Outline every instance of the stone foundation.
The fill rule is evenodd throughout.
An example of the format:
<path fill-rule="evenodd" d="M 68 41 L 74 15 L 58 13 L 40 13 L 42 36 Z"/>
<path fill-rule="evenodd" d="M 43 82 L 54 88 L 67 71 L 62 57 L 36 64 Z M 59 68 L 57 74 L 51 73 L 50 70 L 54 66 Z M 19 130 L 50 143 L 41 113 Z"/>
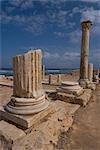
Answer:
<path fill-rule="evenodd" d="M 82 106 L 86 106 L 90 99 L 92 95 L 92 90 L 90 89 L 84 89 L 83 95 L 82 93 L 80 96 L 76 96 L 72 94 L 62 93 L 60 92 L 56 93 L 56 99 L 58 99 L 68 103 L 78 104 Z"/>
<path fill-rule="evenodd" d="M 0 137 L 4 137 L 2 138 L 0 138 L 0 146 L 3 150 L 6 147 L 10 149 L 16 150 L 17 149 L 25 149 L 27 144 L 27 147 L 33 149 L 33 150 L 44 149 L 42 150 L 50 149 L 56 147 L 59 137 L 59 135 L 63 132 L 67 132 L 70 127 L 72 126 L 73 120 L 73 116 L 80 106 L 67 103 L 57 100 L 56 102 L 52 101 L 47 109 L 33 116 L 35 117 L 29 119 L 27 115 L 27 120 L 30 120 L 30 123 L 33 122 L 33 126 L 32 127 L 25 130 L 22 130 L 16 127 L 15 126 L 4 121 L 0 122 Z M 21 124 L 25 123 L 22 118 L 24 118 L 25 117 L 20 115 L 20 119 L 18 120 L 18 117 L 17 114 L 15 120 Z M 5 112 L 0 111 L 0 114 Z M 11 132 L 12 130 L 16 133 Z M 7 116 L 10 118 L 12 116 Z M 7 113 L 9 114 L 11 115 L 11 113 Z M 5 115 L 4 113 L 4 115 L 3 118 Z M 20 123 L 19 121 L 20 120 Z"/>

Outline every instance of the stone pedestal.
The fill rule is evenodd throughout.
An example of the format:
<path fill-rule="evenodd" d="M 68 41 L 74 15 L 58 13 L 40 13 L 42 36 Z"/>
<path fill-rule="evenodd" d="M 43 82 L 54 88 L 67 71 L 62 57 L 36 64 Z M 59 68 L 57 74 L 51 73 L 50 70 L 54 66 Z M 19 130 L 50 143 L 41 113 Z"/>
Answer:
<path fill-rule="evenodd" d="M 88 78 L 91 83 L 93 80 L 93 64 L 88 64 Z"/>
<path fill-rule="evenodd" d="M 81 86 L 85 88 L 88 80 L 88 58 L 89 44 L 89 30 L 92 24 L 91 21 L 85 21 L 81 23 L 82 29 L 82 39 L 81 54 L 80 69 L 80 78 L 79 82 Z"/>
<path fill-rule="evenodd" d="M 61 86 L 57 89 L 57 92 L 67 93 L 68 94 L 72 94 L 76 96 L 78 96 L 82 94 L 83 92 L 83 88 L 79 86 L 78 82 L 74 82 L 67 81 L 63 82 L 62 82 Z"/>

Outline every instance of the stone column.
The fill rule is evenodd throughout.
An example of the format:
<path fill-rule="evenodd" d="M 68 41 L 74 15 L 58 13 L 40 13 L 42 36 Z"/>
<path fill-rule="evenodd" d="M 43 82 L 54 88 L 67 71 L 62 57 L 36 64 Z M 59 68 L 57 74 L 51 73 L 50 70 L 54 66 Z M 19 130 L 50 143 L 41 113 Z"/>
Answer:
<path fill-rule="evenodd" d="M 49 74 L 49 84 L 52 84 L 52 74 Z"/>
<path fill-rule="evenodd" d="M 33 50 L 28 52 L 23 55 L 19 55 L 14 57 L 13 60 L 13 64 L 14 80 L 14 84 L 13 95 L 11 98 L 11 100 L 6 107 L 6 110 L 12 113 L 19 114 L 33 114 L 38 112 L 44 109 L 48 106 L 48 102 L 45 99 L 45 95 L 42 89 L 42 53 L 40 49 L 34 51 Z"/>
<path fill-rule="evenodd" d="M 99 72 L 100 72 L 98 68 L 97 73 L 98 77 L 99 76 Z"/>
<path fill-rule="evenodd" d="M 92 24 L 91 21 L 85 21 L 81 23 L 82 29 L 82 41 L 81 50 L 81 54 L 80 69 L 80 84 L 83 86 L 85 86 L 85 84 L 88 80 L 88 58 L 89 44 L 89 30 Z"/>
<path fill-rule="evenodd" d="M 88 64 L 88 78 L 91 83 L 93 80 L 93 64 Z"/>
<path fill-rule="evenodd" d="M 57 77 L 57 83 L 60 84 L 61 82 L 61 74 L 58 74 Z"/>
<path fill-rule="evenodd" d="M 45 78 L 45 65 L 42 65 L 42 80 L 46 79 Z"/>

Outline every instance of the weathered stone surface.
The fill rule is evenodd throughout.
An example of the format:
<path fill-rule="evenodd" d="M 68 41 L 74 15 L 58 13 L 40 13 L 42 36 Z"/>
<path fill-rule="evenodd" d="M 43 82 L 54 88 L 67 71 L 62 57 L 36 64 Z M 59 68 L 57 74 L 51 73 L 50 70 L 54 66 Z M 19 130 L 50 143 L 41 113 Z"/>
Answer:
<path fill-rule="evenodd" d="M 82 94 L 83 93 L 83 89 L 81 86 L 80 87 L 78 82 L 74 82 L 66 81 L 64 82 L 62 82 L 60 87 L 59 85 L 59 88 L 57 88 L 57 92 L 61 92 L 59 93 L 63 92 L 62 93 L 72 94 L 78 96 Z"/>
<path fill-rule="evenodd" d="M 29 51 L 26 53 L 22 55 L 18 55 L 13 58 L 13 64 L 14 80 L 14 91 L 13 95 L 16 97 L 31 98 L 36 98 L 42 95 L 42 86 L 41 82 L 42 78 L 42 53 L 40 49 L 39 49 L 35 51 L 33 50 Z"/>
<path fill-rule="evenodd" d="M 76 96 L 72 94 L 70 94 L 58 92 L 56 96 L 56 99 L 62 100 L 62 101 L 71 103 L 76 104 L 78 104 L 82 106 L 86 106 L 86 105 L 89 101 L 92 95 L 92 90 L 90 89 L 85 89 L 83 94 L 79 95 L 81 96 Z"/>
<path fill-rule="evenodd" d="M 57 83 L 58 85 L 61 84 L 62 79 L 61 78 L 61 74 L 58 74 L 57 77 Z"/>
<path fill-rule="evenodd" d="M 83 89 L 79 88 L 81 89 L 76 90 L 72 89 L 73 90 L 66 89 L 62 87 L 63 88 L 57 88 L 57 92 L 58 92 L 62 93 L 60 92 L 68 94 L 72 94 L 76 96 L 78 96 L 82 94 L 83 93 Z"/>
<path fill-rule="evenodd" d="M 69 104 L 65 104 L 64 102 L 58 101 L 54 101 L 56 102 L 51 102 L 49 107 L 43 111 L 39 112 L 38 114 L 32 115 L 18 115 L 12 114 L 8 112 L 5 111 L 3 107 L 0 107 L 0 114 L 2 118 L 3 119 L 14 122 L 16 124 L 20 126 L 26 128 L 30 128 L 28 127 L 34 126 L 40 122 L 42 120 L 48 115 L 53 113 L 64 107 L 64 108 L 68 109 L 66 111 L 70 113 L 70 114 L 73 113 L 72 111 L 77 109 L 79 107 L 77 104 L 76 106 Z"/>
<path fill-rule="evenodd" d="M 67 132 L 68 130 L 71 126 L 73 122 L 73 118 L 72 117 L 76 111 L 77 111 L 80 106 L 78 105 L 66 103 L 58 100 L 54 102 L 51 102 L 51 104 L 47 109 L 49 110 L 45 110 L 35 115 L 34 116 L 34 128 L 32 128 L 25 130 L 25 133 L 23 131 L 12 125 L 3 121 L 4 123 L 4 125 L 0 123 L 0 130 L 3 130 L 0 133 L 5 138 L 0 138 L 2 147 L 5 148 L 9 148 L 13 150 L 23 150 L 29 148 L 27 149 L 37 150 L 44 149 L 42 150 L 52 149 L 55 147 L 56 147 L 58 141 L 59 135 L 63 132 Z M 20 140 L 20 137 L 24 137 L 22 138 Z M 14 133 L 12 132 L 13 130 L 14 132 Z M 4 129 L 6 128 L 7 130 Z M 24 134 L 26 133 L 26 135 Z M 2 149 L 4 150 L 6 149 Z"/>
<path fill-rule="evenodd" d="M 39 48 L 38 50 L 32 50 L 22 55 L 18 55 L 13 58 L 13 66 L 14 78 L 13 95 L 11 98 L 11 101 L 5 106 L 5 110 L 14 114 L 23 115 L 29 115 L 37 113 L 47 108 L 49 104 L 49 102 L 45 99 L 45 95 L 43 90 L 42 87 L 42 52 Z"/>
<path fill-rule="evenodd" d="M 45 65 L 42 65 L 42 80 L 46 79 L 45 78 Z"/>
<path fill-rule="evenodd" d="M 88 83 L 89 83 L 88 79 L 80 79 L 79 82 L 80 86 L 84 88 L 84 89 L 87 88 Z"/>
<path fill-rule="evenodd" d="M 79 85 L 79 83 L 77 82 L 68 81 L 64 81 L 63 83 L 62 81 L 62 86 L 72 86 Z"/>
<path fill-rule="evenodd" d="M 88 78 L 91 83 L 93 80 L 93 64 L 88 64 Z"/>
<path fill-rule="evenodd" d="M 95 90 L 96 88 L 96 83 L 92 82 L 91 82 L 87 84 L 87 88 L 92 89 L 90 90 Z"/>
<path fill-rule="evenodd" d="M 13 83 L 6 83 L 1 81 L 0 84 L 2 86 L 12 87 L 11 88 L 13 87 Z"/>
<path fill-rule="evenodd" d="M 48 83 L 51 85 L 52 84 L 54 84 L 53 79 L 53 75 L 51 74 L 49 74 L 49 79 Z"/>
<path fill-rule="evenodd" d="M 24 150 L 25 146 L 26 144 L 28 148 L 34 150 L 41 150 L 54 149 L 56 146 L 58 141 L 59 135 L 63 132 L 67 132 L 69 128 L 72 124 L 73 122 L 72 115 L 79 107 L 79 105 L 68 104 L 64 102 L 58 101 L 56 101 L 55 104 L 55 112 L 50 114 L 43 119 L 45 120 L 42 120 L 41 124 L 40 124 L 31 131 L 25 138 L 15 145 L 14 145 L 13 149 L 20 148 L 20 146 L 23 147 Z"/>
<path fill-rule="evenodd" d="M 48 84 L 53 85 L 60 85 L 62 80 L 62 75 L 60 74 L 55 75 L 53 74 L 49 74 L 48 83 Z"/>
<path fill-rule="evenodd" d="M 11 149 L 13 144 L 15 144 L 16 141 L 20 139 L 26 135 L 24 131 L 20 129 L 19 129 L 15 126 L 6 122 L 2 120 L 1 122 L 0 120 L 0 150 L 10 150 Z"/>
<path fill-rule="evenodd" d="M 81 50 L 81 54 L 80 69 L 80 85 L 85 88 L 86 84 L 84 83 L 83 85 L 83 80 L 85 83 L 87 79 L 88 81 L 88 58 L 89 44 L 89 30 L 92 24 L 92 22 L 90 21 L 84 21 L 81 23 L 82 29 L 82 41 Z"/>
<path fill-rule="evenodd" d="M 81 96 L 77 97 L 76 96 L 76 101 L 80 103 L 80 105 L 85 106 L 86 106 L 86 105 L 89 101 L 92 95 L 92 90 L 90 89 L 85 89 L 83 94 Z"/>

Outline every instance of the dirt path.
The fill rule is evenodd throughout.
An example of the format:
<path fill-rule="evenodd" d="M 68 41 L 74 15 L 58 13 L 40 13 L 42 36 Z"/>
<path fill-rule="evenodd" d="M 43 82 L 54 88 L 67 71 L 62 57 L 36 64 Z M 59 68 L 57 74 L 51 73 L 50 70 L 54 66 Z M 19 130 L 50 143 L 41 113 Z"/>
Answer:
<path fill-rule="evenodd" d="M 58 149 L 67 150 L 100 150 L 100 84 L 99 84 L 96 91 L 94 93 L 90 103 L 84 108 L 80 108 L 75 116 L 74 121 L 73 128 L 67 135 L 63 135 L 62 140 L 62 142 L 60 141 L 59 140 L 60 144 L 58 147 Z"/>

